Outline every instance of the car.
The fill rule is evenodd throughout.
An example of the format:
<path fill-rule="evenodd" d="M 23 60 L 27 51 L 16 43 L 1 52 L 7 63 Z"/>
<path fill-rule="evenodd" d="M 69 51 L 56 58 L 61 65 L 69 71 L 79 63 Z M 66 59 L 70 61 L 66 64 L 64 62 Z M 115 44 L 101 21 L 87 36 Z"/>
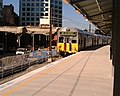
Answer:
<path fill-rule="evenodd" d="M 27 54 L 27 49 L 25 48 L 18 48 L 16 52 L 16 55 L 20 55 Z"/>

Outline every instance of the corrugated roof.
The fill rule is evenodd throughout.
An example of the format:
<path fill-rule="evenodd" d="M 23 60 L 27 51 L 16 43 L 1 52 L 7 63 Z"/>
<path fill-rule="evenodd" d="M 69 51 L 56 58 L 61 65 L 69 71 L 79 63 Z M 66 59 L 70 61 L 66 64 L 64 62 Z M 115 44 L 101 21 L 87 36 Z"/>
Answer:
<path fill-rule="evenodd" d="M 69 3 L 77 10 L 85 17 L 94 24 L 101 30 L 105 32 L 106 33 L 107 33 L 112 30 L 112 0 L 68 0 Z"/>
<path fill-rule="evenodd" d="M 32 27 L 28 27 L 20 26 L 22 27 L 8 26 L 0 26 L 0 32 L 8 32 L 17 34 L 18 33 L 22 33 L 23 32 L 23 28 L 25 28 L 28 34 L 32 34 L 30 33 L 34 32 L 34 34 L 43 34 L 48 35 L 50 33 L 50 29 L 48 28 Z M 55 28 L 56 27 L 52 28 L 52 32 L 53 34 L 59 29 L 57 27 Z"/>

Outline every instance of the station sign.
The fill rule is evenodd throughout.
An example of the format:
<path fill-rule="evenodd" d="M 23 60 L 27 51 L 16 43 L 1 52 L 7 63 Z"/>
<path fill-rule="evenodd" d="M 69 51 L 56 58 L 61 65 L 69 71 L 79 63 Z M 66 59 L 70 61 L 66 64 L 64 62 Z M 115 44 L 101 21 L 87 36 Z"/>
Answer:
<path fill-rule="evenodd" d="M 75 32 L 60 32 L 60 35 L 77 35 L 77 33 Z"/>

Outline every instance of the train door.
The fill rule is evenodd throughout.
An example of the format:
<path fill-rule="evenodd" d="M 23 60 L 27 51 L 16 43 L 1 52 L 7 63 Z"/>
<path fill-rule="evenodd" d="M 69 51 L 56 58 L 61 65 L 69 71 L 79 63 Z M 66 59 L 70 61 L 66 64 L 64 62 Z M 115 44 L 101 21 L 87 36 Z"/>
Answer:
<path fill-rule="evenodd" d="M 79 34 L 78 39 L 78 50 L 79 52 L 82 48 L 82 35 Z"/>
<path fill-rule="evenodd" d="M 86 36 L 84 34 L 84 49 L 86 49 Z"/>
<path fill-rule="evenodd" d="M 72 51 L 72 37 L 67 37 L 63 38 L 65 39 L 64 48 L 65 46 L 64 50 L 65 48 L 66 52 L 68 52 Z"/>

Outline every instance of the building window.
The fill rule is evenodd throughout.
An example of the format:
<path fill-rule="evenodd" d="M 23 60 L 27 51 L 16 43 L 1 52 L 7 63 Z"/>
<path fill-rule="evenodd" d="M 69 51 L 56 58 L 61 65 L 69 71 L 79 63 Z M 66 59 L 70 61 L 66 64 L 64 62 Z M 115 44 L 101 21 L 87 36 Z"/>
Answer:
<path fill-rule="evenodd" d="M 38 1 L 40 0 L 35 0 Z"/>
<path fill-rule="evenodd" d="M 62 18 L 62 15 L 59 15 L 59 18 Z"/>
<path fill-rule="evenodd" d="M 49 6 L 53 7 L 53 4 L 52 4 Z"/>
<path fill-rule="evenodd" d="M 27 11 L 30 11 L 30 8 L 27 8 Z"/>
<path fill-rule="evenodd" d="M 34 6 L 34 3 L 31 3 L 31 6 Z"/>
<path fill-rule="evenodd" d="M 45 16 L 48 16 L 48 13 L 45 13 Z"/>
<path fill-rule="evenodd" d="M 22 22 L 22 25 L 25 26 L 25 22 Z"/>
<path fill-rule="evenodd" d="M 34 26 L 34 22 L 31 22 L 31 25 Z"/>
<path fill-rule="evenodd" d="M 62 14 L 62 11 L 59 11 L 59 14 Z"/>
<path fill-rule="evenodd" d="M 44 3 L 41 3 L 41 6 L 44 6 Z"/>
<path fill-rule="evenodd" d="M 30 21 L 30 18 L 27 18 L 27 21 Z"/>
<path fill-rule="evenodd" d="M 36 11 L 39 11 L 39 8 L 36 8 Z"/>
<path fill-rule="evenodd" d="M 55 15 L 56 19 L 58 16 L 56 13 Z"/>
<path fill-rule="evenodd" d="M 45 17 L 45 19 L 48 19 L 48 17 Z"/>
<path fill-rule="evenodd" d="M 58 22 L 61 23 L 62 23 L 62 19 L 61 21 Z"/>
<path fill-rule="evenodd" d="M 45 3 L 45 6 L 48 6 L 48 3 Z"/>
<path fill-rule="evenodd" d="M 48 8 L 45 8 L 45 11 L 48 11 Z"/>
<path fill-rule="evenodd" d="M 55 1 L 55 4 L 59 3 L 57 2 L 59 1 Z"/>
<path fill-rule="evenodd" d="M 51 0 L 51 4 L 52 3 L 55 1 Z"/>
<path fill-rule="evenodd" d="M 36 23 L 36 26 L 39 26 L 39 23 Z"/>
<path fill-rule="evenodd" d="M 30 3 L 27 3 L 27 6 L 30 6 Z"/>
<path fill-rule="evenodd" d="M 55 24 L 55 27 L 58 27 L 58 24 Z"/>
<path fill-rule="evenodd" d="M 30 22 L 27 22 L 27 25 L 30 25 Z"/>
<path fill-rule="evenodd" d="M 39 13 L 36 13 L 36 16 L 39 16 Z"/>
<path fill-rule="evenodd" d="M 45 18 L 41 16 L 40 18 L 44 19 Z"/>
<path fill-rule="evenodd" d="M 25 8 L 22 8 L 22 11 L 25 11 Z"/>
<path fill-rule="evenodd" d="M 31 13 L 31 16 L 34 16 L 34 13 Z"/>
<path fill-rule="evenodd" d="M 36 6 L 39 6 L 39 3 L 36 3 Z"/>
<path fill-rule="evenodd" d="M 55 13 L 59 12 L 57 11 L 59 10 L 55 10 Z"/>
<path fill-rule="evenodd" d="M 26 18 L 22 17 L 22 21 L 25 21 L 25 19 Z"/>
<path fill-rule="evenodd" d="M 59 6 L 59 9 L 62 9 L 62 6 Z"/>
<path fill-rule="evenodd" d="M 22 3 L 22 6 L 25 6 L 25 3 Z"/>
<path fill-rule="evenodd" d="M 25 16 L 25 13 L 23 11 L 22 16 Z"/>
<path fill-rule="evenodd" d="M 36 18 L 36 21 L 39 21 L 39 18 Z"/>
<path fill-rule="evenodd" d="M 59 24 L 59 27 L 62 27 L 62 24 Z"/>
<path fill-rule="evenodd" d="M 59 4 L 62 5 L 62 1 L 60 1 Z"/>
<path fill-rule="evenodd" d="M 44 8 L 41 8 L 41 11 L 44 11 Z"/>
<path fill-rule="evenodd" d="M 31 8 L 31 11 L 35 11 L 35 9 L 33 8 Z"/>
<path fill-rule="evenodd" d="M 58 8 L 58 5 L 55 5 L 55 8 Z"/>
<path fill-rule="evenodd" d="M 41 13 L 41 16 L 44 16 L 44 13 Z"/>
<path fill-rule="evenodd" d="M 30 13 L 27 13 L 27 16 L 30 16 Z"/>
<path fill-rule="evenodd" d="M 31 21 L 34 21 L 34 18 L 31 18 Z"/>

